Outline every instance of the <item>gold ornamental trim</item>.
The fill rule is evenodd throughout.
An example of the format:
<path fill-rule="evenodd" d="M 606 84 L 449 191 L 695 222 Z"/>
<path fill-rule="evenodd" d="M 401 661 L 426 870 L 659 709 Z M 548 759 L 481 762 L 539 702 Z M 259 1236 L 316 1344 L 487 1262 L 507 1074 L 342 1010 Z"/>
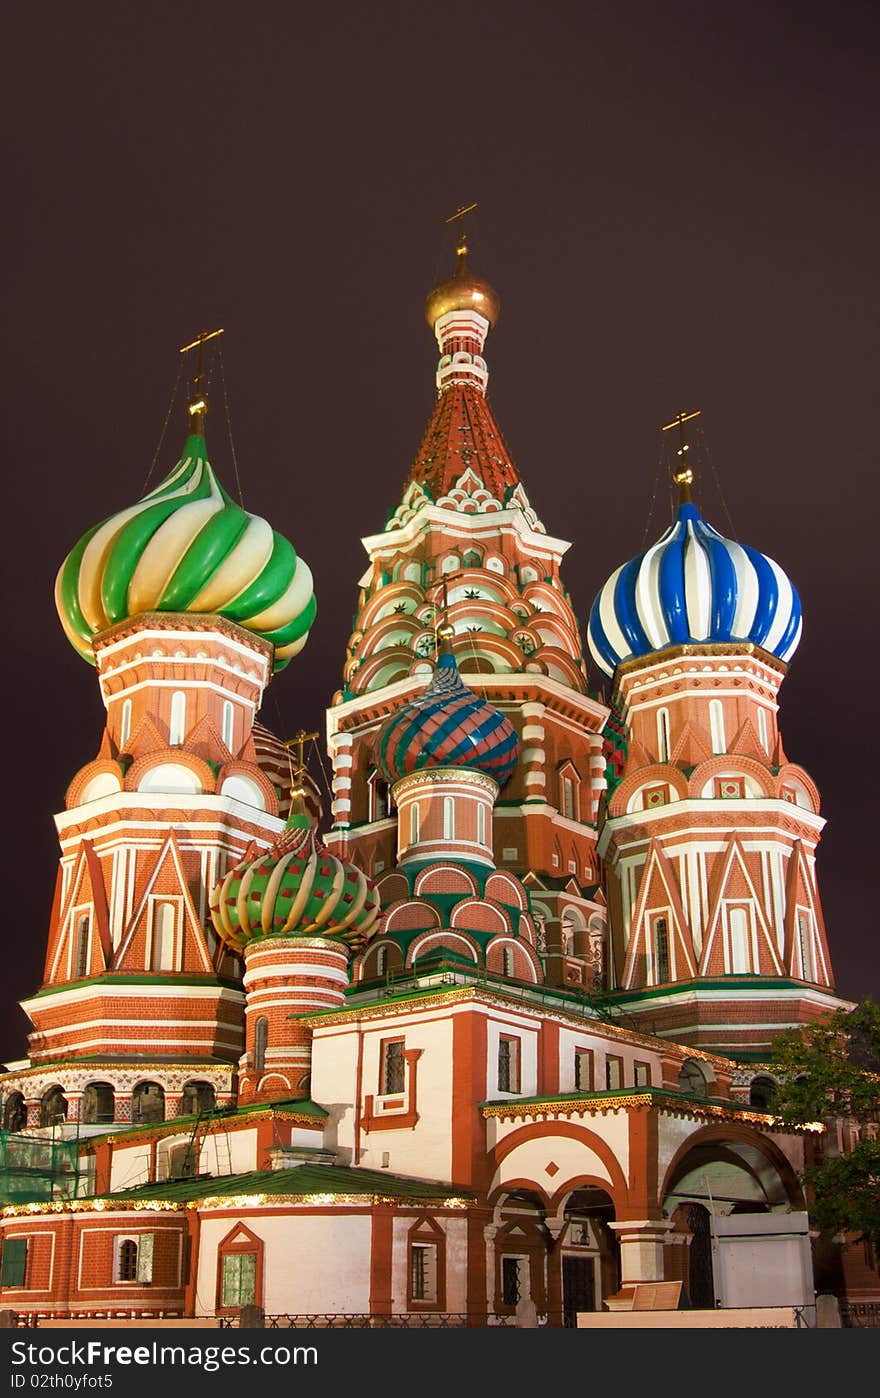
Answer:
<path fill-rule="evenodd" d="M 714 1103 L 690 1102 L 662 1093 L 647 1091 L 601 1096 L 575 1097 L 543 1102 L 507 1102 L 484 1105 L 480 1110 L 483 1118 L 516 1119 L 530 1118 L 546 1120 L 577 1115 L 597 1115 L 616 1110 L 655 1108 L 669 1115 L 747 1123 L 760 1127 L 781 1130 L 789 1134 L 822 1132 L 825 1127 L 820 1123 L 792 1126 L 784 1123 L 774 1115 Z"/>

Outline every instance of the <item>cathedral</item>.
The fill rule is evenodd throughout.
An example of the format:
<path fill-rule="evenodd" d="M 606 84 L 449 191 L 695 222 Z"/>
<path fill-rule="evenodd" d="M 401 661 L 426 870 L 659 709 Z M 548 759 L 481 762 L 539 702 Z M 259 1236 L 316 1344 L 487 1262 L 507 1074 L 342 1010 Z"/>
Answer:
<path fill-rule="evenodd" d="M 439 349 L 434 407 L 400 501 L 366 539 L 353 628 L 326 716 L 327 792 L 305 764 L 306 733 L 285 742 L 258 719 L 267 685 L 305 648 L 317 612 L 310 569 L 291 541 L 229 496 L 208 461 L 203 334 L 180 459 L 157 488 L 84 532 L 59 569 L 55 601 L 67 639 L 94 669 L 107 717 L 98 752 L 81 754 L 56 823 L 61 848 L 41 985 L 22 1002 L 32 1026 L 25 1057 L 7 1064 L 2 1087 L 2 1306 L 33 1317 L 239 1317 L 247 1306 L 270 1315 L 504 1325 L 528 1302 L 546 1325 L 573 1325 L 578 1313 L 631 1307 L 638 1286 L 674 1280 L 691 1308 L 763 1303 L 736 1260 L 754 1242 L 780 1297 L 810 1303 L 816 1282 L 801 1172 L 826 1128 L 783 1129 L 769 1110 L 773 1037 L 838 1007 L 816 873 L 822 820 L 815 782 L 783 749 L 778 695 L 801 634 L 797 589 L 773 559 L 716 531 L 693 503 L 684 412 L 676 417 L 678 509 L 663 535 L 600 586 L 585 631 L 595 688 L 563 572 L 568 544 L 538 515 L 490 408 L 485 346 L 500 309 L 494 288 L 471 271 L 463 237 L 454 274 L 429 293 L 425 312 Z M 866 1265 L 852 1283 L 866 1295 L 878 1278 Z"/>

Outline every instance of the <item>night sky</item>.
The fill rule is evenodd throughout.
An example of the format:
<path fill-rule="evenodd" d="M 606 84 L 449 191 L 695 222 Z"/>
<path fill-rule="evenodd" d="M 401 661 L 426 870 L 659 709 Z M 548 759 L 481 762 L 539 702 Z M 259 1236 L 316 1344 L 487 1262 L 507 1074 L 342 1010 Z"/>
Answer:
<path fill-rule="evenodd" d="M 307 647 L 270 689 L 260 717 L 281 734 L 318 726 L 340 675 L 365 556 L 359 537 L 379 530 L 399 497 L 432 406 L 436 349 L 422 311 L 426 291 L 453 268 L 453 240 L 443 220 L 461 203 L 478 200 L 470 264 L 499 290 L 503 314 L 487 345 L 491 402 L 527 488 L 549 531 L 574 542 L 563 569 L 581 623 L 607 574 L 665 529 L 671 509 L 659 427 L 681 410 L 700 408 L 696 500 L 710 523 L 773 556 L 796 582 L 805 610 L 804 636 L 781 694 L 784 747 L 817 780 L 829 824 L 819 852 L 820 886 L 840 993 L 878 998 L 875 834 L 878 512 L 876 475 L 879 199 L 877 157 L 880 12 L 869 4 L 688 3 L 684 0 L 463 5 L 116 4 L 5 6 L 6 471 L 5 494 L 6 733 L 4 1055 L 20 1056 L 27 1023 L 13 1003 L 39 986 L 58 850 L 53 822 L 70 778 L 96 752 L 104 718 L 94 673 L 65 641 L 53 607 L 54 573 L 84 529 L 141 496 L 179 369 L 178 346 L 220 324 L 229 410 L 245 505 L 286 534 L 314 571 L 319 614 Z M 237 488 L 222 393 L 216 376 L 207 436 L 212 463 L 229 491 Z M 175 464 L 186 428 L 180 392 L 150 485 Z"/>

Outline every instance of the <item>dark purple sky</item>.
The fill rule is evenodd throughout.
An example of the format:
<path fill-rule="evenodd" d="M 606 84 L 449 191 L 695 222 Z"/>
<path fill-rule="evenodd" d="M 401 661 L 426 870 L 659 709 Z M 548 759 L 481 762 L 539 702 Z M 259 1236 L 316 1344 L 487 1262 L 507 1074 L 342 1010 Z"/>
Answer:
<path fill-rule="evenodd" d="M 204 325 L 221 325 L 231 416 L 246 505 L 287 534 L 314 570 L 320 612 L 307 648 L 269 691 L 262 718 L 277 731 L 317 725 L 339 678 L 364 555 L 359 542 L 397 501 L 432 405 L 435 349 L 421 310 L 426 290 L 453 266 L 446 216 L 461 202 L 479 200 L 471 262 L 500 291 L 503 317 L 488 343 L 493 408 L 548 530 L 574 541 L 564 573 L 581 620 L 609 571 L 642 547 L 657 474 L 661 423 L 695 406 L 737 537 L 776 557 L 798 586 L 805 610 L 804 637 L 781 695 L 784 746 L 818 780 L 829 824 L 820 851 L 820 881 L 840 992 L 878 997 L 875 834 L 878 516 L 876 436 L 880 180 L 877 163 L 880 12 L 870 4 L 650 3 L 334 4 L 50 4 L 5 7 L 6 473 L 3 559 L 7 618 L 6 1007 L 39 984 L 58 848 L 51 818 L 73 773 L 96 752 L 103 715 L 94 675 L 63 639 L 51 596 L 56 567 L 84 528 L 141 496 L 178 368 L 177 349 Z M 230 491 L 235 484 L 221 397 L 216 392 L 208 432 L 212 461 Z M 711 522 L 731 533 L 712 470 L 705 469 L 696 499 Z M 152 483 L 174 464 L 185 426 L 177 409 Z M 21 1054 L 25 1017 L 12 1010 L 2 1052 Z M 668 523 L 665 487 L 658 490 L 648 538 Z"/>

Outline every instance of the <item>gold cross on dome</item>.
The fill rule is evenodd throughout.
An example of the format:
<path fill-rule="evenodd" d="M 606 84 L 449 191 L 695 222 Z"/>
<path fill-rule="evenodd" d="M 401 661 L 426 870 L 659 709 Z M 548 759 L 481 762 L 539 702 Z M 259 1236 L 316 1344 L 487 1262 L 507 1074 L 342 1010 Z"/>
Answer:
<path fill-rule="evenodd" d="M 296 773 L 301 774 L 305 767 L 304 756 L 304 748 L 306 743 L 313 740 L 317 740 L 320 735 L 316 732 L 308 733 L 301 728 L 292 739 L 284 741 L 283 746 L 289 751 L 294 745 L 298 749 Z"/>
<path fill-rule="evenodd" d="M 692 469 L 687 465 L 685 453 L 690 449 L 685 439 L 684 428 L 685 423 L 701 415 L 701 409 L 689 413 L 681 412 L 671 421 L 660 429 L 664 432 L 677 426 L 679 430 L 679 446 L 676 454 L 681 458 L 679 470 L 673 473 L 673 479 L 681 488 L 682 501 L 690 499 L 690 486 L 694 477 Z"/>
<path fill-rule="evenodd" d="M 198 430 L 203 425 L 204 417 L 208 406 L 203 387 L 204 372 L 203 367 L 203 347 L 206 342 L 223 334 L 224 327 L 211 332 L 204 330 L 200 331 L 196 339 L 181 348 L 179 352 L 183 354 L 195 348 L 198 350 L 196 372 L 193 378 L 193 395 L 188 407 L 188 411 L 191 417 L 195 419 L 195 425 Z"/>
<path fill-rule="evenodd" d="M 477 208 L 479 205 L 475 202 L 466 205 L 462 205 L 449 217 L 445 221 L 447 225 L 452 224 L 463 219 L 468 214 Z M 466 232 L 462 222 L 459 234 L 458 244 L 456 250 L 459 257 L 465 257 L 468 250 Z"/>

